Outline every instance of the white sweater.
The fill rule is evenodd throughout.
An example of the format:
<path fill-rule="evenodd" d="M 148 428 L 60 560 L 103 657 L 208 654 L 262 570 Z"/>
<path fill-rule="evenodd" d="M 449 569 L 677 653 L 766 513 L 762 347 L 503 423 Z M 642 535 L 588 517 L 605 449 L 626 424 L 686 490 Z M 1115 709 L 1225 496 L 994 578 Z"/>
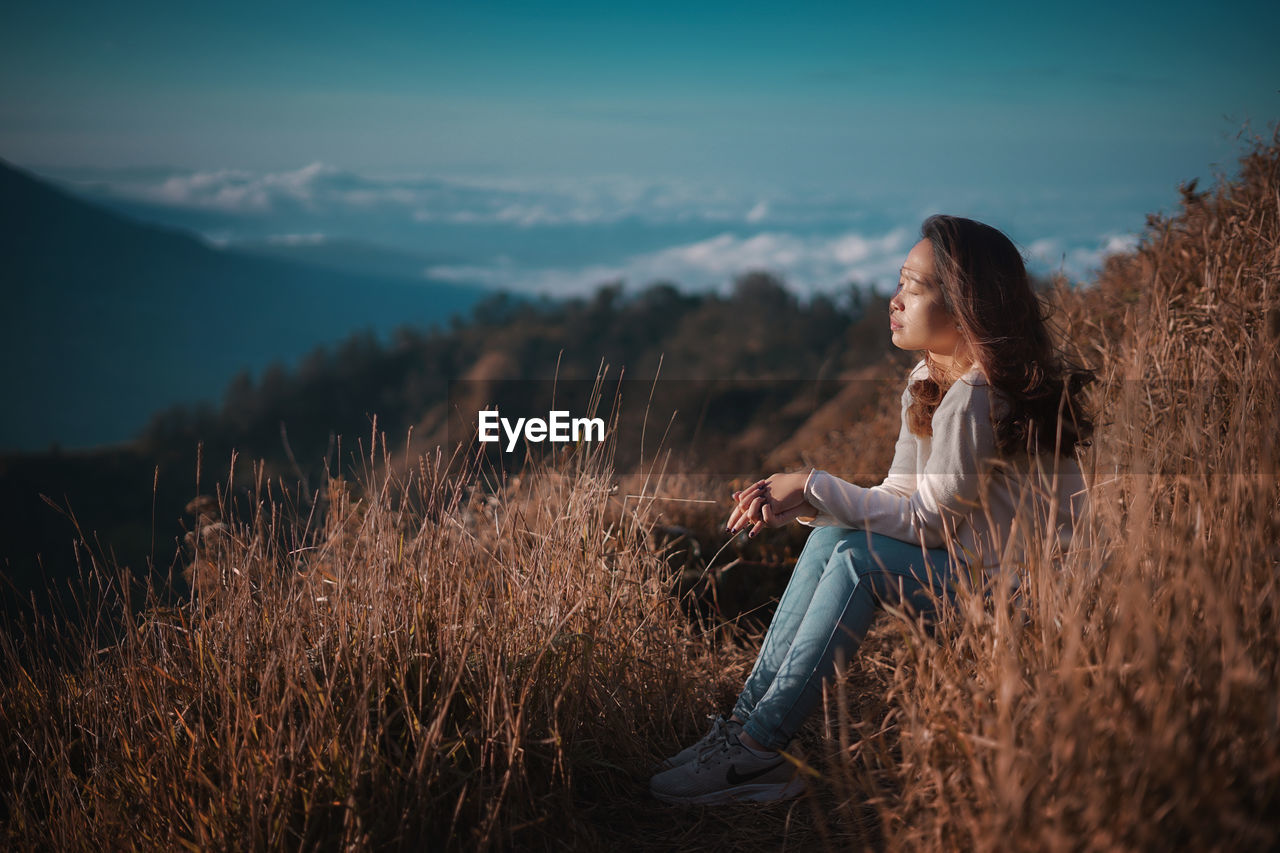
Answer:
<path fill-rule="evenodd" d="M 837 526 L 862 529 L 932 548 L 953 544 L 970 565 L 1011 566 L 1023 560 L 1028 541 L 1042 546 L 1052 536 L 1063 549 L 1069 543 L 1075 519 L 1084 511 L 1087 494 L 1077 461 L 1045 454 L 1033 459 L 1002 459 L 997 455 L 991 418 L 992 408 L 1006 405 L 1002 394 L 992 391 L 977 366 L 950 387 L 932 416 L 933 436 L 921 438 L 910 432 L 907 413 L 912 401 L 910 383 L 929 374 L 923 360 L 912 371 L 903 395 L 901 427 L 888 477 L 878 486 L 862 488 L 816 468 L 807 479 L 803 495 L 820 513 L 800 522 L 813 526 Z"/>

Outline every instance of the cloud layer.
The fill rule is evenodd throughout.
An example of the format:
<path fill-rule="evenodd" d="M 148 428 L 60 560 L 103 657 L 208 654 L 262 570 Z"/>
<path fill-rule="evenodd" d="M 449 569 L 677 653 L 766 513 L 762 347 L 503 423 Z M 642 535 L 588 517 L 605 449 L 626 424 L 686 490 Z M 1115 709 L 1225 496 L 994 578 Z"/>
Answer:
<path fill-rule="evenodd" d="M 1074 280 L 1087 279 L 1109 253 L 1132 249 L 1138 236 L 1105 224 L 1128 220 L 1114 210 L 1104 217 L 1088 206 L 1108 203 L 1093 193 L 1086 198 L 1040 197 L 1024 192 L 1004 197 L 859 198 L 829 189 L 728 187 L 685 180 L 642 180 L 621 175 L 572 179 L 401 175 L 368 176 L 317 162 L 292 171 L 260 173 L 233 170 L 79 176 L 80 185 L 112 198 L 146 203 L 163 216 L 218 216 L 218 226 L 197 225 L 213 243 L 233 247 L 241 241 L 266 241 L 281 247 L 305 248 L 330 240 L 352 240 L 450 260 L 423 264 L 423 277 L 556 295 L 589 292 L 603 282 L 623 280 L 633 288 L 664 279 L 691 289 L 726 289 L 738 273 L 765 269 L 781 276 L 799 293 L 832 292 L 852 282 L 890 287 L 924 216 L 942 209 L 1002 225 L 1022 247 L 1031 269 L 1038 273 L 1062 272 Z"/>
<path fill-rule="evenodd" d="M 158 181 L 97 179 L 112 195 L 178 208 L 207 210 L 247 216 L 296 213 L 347 215 L 361 211 L 398 212 L 420 223 L 485 224 L 525 226 L 606 224 L 632 218 L 654 222 L 704 221 L 762 223 L 775 214 L 768 200 L 682 180 L 644 181 L 617 175 L 575 180 L 401 176 L 369 177 L 316 161 L 297 170 L 263 173 L 232 169 L 174 174 Z"/>
<path fill-rule="evenodd" d="M 1034 241 L 1026 250 L 1028 263 L 1034 268 L 1051 272 L 1061 272 L 1073 279 L 1081 279 L 1100 269 L 1107 256 L 1132 251 L 1139 244 L 1139 235 L 1132 233 L 1121 234 L 1112 233 L 1101 235 L 1096 244 L 1068 246 L 1061 238 L 1044 238 Z"/>
<path fill-rule="evenodd" d="M 634 289 L 659 281 L 670 281 L 694 290 L 728 290 L 735 276 L 753 270 L 766 270 L 781 276 L 792 290 L 803 296 L 835 292 L 850 284 L 877 286 L 883 291 L 892 287 L 905 255 L 917 238 L 916 230 L 902 227 L 874 235 L 848 232 L 832 236 L 815 236 L 784 232 L 763 232 L 743 237 L 726 232 L 703 240 L 630 256 L 615 264 L 522 268 L 503 257 L 491 264 L 443 264 L 426 267 L 423 274 L 434 279 L 473 283 L 550 295 L 587 294 L 603 283 L 622 281 Z M 1106 255 L 1129 250 L 1137 245 L 1137 235 L 1113 235 L 1104 237 L 1098 245 L 1064 249 L 1062 240 L 1048 239 L 1037 241 L 1025 251 L 1029 268 L 1036 273 L 1062 272 L 1073 280 L 1085 279 L 1100 267 Z"/>

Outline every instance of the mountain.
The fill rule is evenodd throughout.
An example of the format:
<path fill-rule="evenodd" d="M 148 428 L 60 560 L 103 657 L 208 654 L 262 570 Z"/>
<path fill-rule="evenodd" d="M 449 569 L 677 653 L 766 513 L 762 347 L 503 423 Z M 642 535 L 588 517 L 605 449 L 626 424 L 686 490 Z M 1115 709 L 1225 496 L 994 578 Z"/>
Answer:
<path fill-rule="evenodd" d="M 427 267 L 437 264 L 462 262 L 460 258 L 413 253 L 352 239 L 332 238 L 314 239 L 303 235 L 294 238 L 267 240 L 260 239 L 236 241 L 233 249 L 240 254 L 271 258 L 363 275 L 372 274 L 397 277 L 419 277 Z"/>
<path fill-rule="evenodd" d="M 405 325 L 442 324 L 484 297 L 482 290 L 382 272 L 363 274 L 346 267 L 303 263 L 213 247 L 189 233 L 145 224 L 68 194 L 0 160 L 0 263 L 4 309 L 0 314 L 0 392 L 8 415 L 0 424 L 0 450 L 44 448 L 54 443 L 75 447 L 125 441 L 135 435 L 153 411 L 173 404 L 215 398 L 240 369 L 260 369 L 275 361 L 290 364 L 320 344 L 333 343 L 356 330 L 370 328 L 384 333 Z"/>

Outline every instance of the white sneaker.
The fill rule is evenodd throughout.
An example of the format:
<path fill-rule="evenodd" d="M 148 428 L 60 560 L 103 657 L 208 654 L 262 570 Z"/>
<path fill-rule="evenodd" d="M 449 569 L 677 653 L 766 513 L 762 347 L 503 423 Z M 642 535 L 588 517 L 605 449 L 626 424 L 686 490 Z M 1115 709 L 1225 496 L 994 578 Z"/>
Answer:
<path fill-rule="evenodd" d="M 796 764 L 778 752 L 769 757 L 761 757 L 741 743 L 736 733 L 726 733 L 719 745 L 710 745 L 694 759 L 655 775 L 650 781 L 650 792 L 660 801 L 676 804 L 718 804 L 738 801 L 767 802 L 783 800 L 797 796 L 805 790 L 805 783 Z"/>
<path fill-rule="evenodd" d="M 736 735 L 742 731 L 743 724 L 739 721 L 726 718 L 722 715 L 708 715 L 708 719 L 712 720 L 710 729 L 699 741 L 668 758 L 658 765 L 659 770 L 667 770 L 695 760 L 702 752 L 710 747 L 717 745 L 724 739 L 726 731 Z"/>

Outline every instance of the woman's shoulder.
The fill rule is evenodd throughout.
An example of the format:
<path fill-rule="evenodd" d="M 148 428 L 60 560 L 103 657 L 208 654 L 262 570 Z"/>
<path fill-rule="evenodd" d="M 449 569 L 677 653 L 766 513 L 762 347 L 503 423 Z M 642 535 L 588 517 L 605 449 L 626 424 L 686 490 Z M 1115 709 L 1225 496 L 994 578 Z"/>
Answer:
<path fill-rule="evenodd" d="M 961 412 L 974 412 L 989 416 L 993 404 L 992 391 L 985 373 L 980 367 L 975 365 L 953 383 L 945 394 L 935 413 L 935 418 L 939 414 L 957 414 Z"/>
<path fill-rule="evenodd" d="M 928 378 L 929 374 L 927 364 L 925 360 L 920 360 L 910 371 L 906 382 L 901 393 L 901 402 L 904 412 L 904 418 L 906 409 L 912 404 L 914 399 L 912 391 L 912 386 L 918 381 Z"/>
<path fill-rule="evenodd" d="M 988 384 L 987 377 L 980 366 L 974 365 L 948 388 L 943 397 L 943 405 L 950 399 L 953 404 L 964 398 L 972 397 L 976 393 L 985 396 Z M 907 384 L 903 394 L 904 402 L 909 402 L 911 398 L 911 388 L 914 383 L 929 378 L 929 369 L 926 361 L 922 360 L 914 366 L 909 375 Z"/>
<path fill-rule="evenodd" d="M 971 386 L 987 386 L 989 383 L 984 369 L 979 365 L 975 364 L 969 368 L 967 372 L 957 380 L 956 384 L 965 384 Z"/>

